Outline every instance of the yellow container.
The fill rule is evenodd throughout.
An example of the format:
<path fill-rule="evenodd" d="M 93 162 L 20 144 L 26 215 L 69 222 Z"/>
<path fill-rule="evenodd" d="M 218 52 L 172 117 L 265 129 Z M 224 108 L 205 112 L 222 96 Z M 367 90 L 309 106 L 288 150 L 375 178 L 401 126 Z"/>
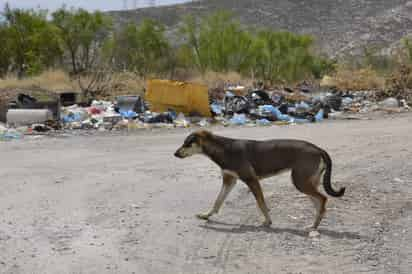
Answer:
<path fill-rule="evenodd" d="M 177 112 L 181 112 L 187 115 L 194 112 L 198 113 L 205 117 L 210 117 L 211 115 L 209 103 L 208 87 L 204 85 L 167 80 L 160 80 L 156 79 L 147 81 L 147 92 L 144 98 L 150 103 L 150 109 L 155 112 L 164 112 L 169 109 L 173 109 Z"/>

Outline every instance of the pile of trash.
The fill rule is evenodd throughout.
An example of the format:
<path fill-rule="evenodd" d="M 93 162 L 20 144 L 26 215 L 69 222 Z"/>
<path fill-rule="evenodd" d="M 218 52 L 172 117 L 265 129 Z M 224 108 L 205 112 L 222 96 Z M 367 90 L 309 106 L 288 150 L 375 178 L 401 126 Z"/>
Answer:
<path fill-rule="evenodd" d="M 323 93 L 317 95 L 301 93 L 294 93 L 274 91 L 270 93 L 262 90 L 252 90 L 244 96 L 235 94 L 228 90 L 222 98 L 211 98 L 210 107 L 211 117 L 203 117 L 198 114 L 186 115 L 173 109 L 162 112 L 151 111 L 148 103 L 138 96 L 120 96 L 115 102 L 101 101 L 93 101 L 91 105 L 85 108 L 74 105 L 62 109 L 62 115 L 63 127 L 67 129 L 93 129 L 102 130 L 141 129 L 159 127 L 163 128 L 206 127 L 212 124 L 220 124 L 226 126 L 262 126 L 310 123 L 320 122 L 328 118 L 336 118 L 345 113 L 365 113 L 384 108 L 408 107 L 404 102 L 389 98 L 379 103 L 375 103 L 367 100 L 368 94 L 359 92 L 343 94 Z"/>
<path fill-rule="evenodd" d="M 140 96 L 119 96 L 115 102 L 103 101 L 93 101 L 90 106 L 85 108 L 77 105 L 62 108 L 62 118 L 63 128 L 68 129 L 96 129 L 101 131 L 110 130 L 117 130 L 128 129 L 126 130 L 160 127 L 165 128 L 184 127 L 188 127 L 193 124 L 196 119 L 199 126 L 205 126 L 209 124 L 207 118 L 197 117 L 187 117 L 182 113 L 178 113 L 171 109 L 164 112 L 156 112 L 150 111 L 147 105 Z"/>
<path fill-rule="evenodd" d="M 302 87 L 297 90 L 288 89 L 268 91 L 261 87 L 247 91 L 245 87 L 239 86 L 231 86 L 220 90 L 189 86 L 180 82 L 172 84 L 170 89 L 163 90 L 159 93 L 150 93 L 145 95 L 147 101 L 141 96 L 118 96 L 113 102 L 109 101 L 95 100 L 86 106 L 79 104 L 64 106 L 54 104 L 41 104 L 29 96 L 22 94 L 18 96 L 17 101 L 10 104 L 7 114 L 7 126 L 0 124 L 0 140 L 6 140 L 19 139 L 28 134 L 45 134 L 62 130 L 96 130 L 101 131 L 146 129 L 153 128 L 171 128 L 206 127 L 212 124 L 218 124 L 226 126 L 262 126 L 299 124 L 320 122 L 327 118 L 338 119 L 348 113 L 366 113 L 377 110 L 410 110 L 406 101 L 393 98 L 388 98 L 380 102 L 373 101 L 369 92 L 339 92 L 332 90 L 317 93 L 306 87 Z M 186 89 L 186 93 L 181 93 L 185 100 L 176 96 L 180 89 Z M 163 85 L 170 85 L 169 81 L 152 84 Z M 189 95 L 198 93 L 197 97 L 192 99 Z"/>

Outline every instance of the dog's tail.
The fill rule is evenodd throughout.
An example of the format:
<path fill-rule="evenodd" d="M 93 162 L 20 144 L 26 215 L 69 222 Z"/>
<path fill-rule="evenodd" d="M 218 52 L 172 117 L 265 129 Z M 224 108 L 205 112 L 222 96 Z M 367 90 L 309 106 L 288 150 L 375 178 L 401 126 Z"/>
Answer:
<path fill-rule="evenodd" d="M 323 185 L 325 190 L 328 195 L 335 197 L 339 197 L 343 196 L 345 192 L 345 188 L 343 186 L 339 191 L 335 191 L 332 187 L 331 182 L 332 162 L 332 161 L 329 155 L 326 151 L 322 150 L 322 157 L 326 165 L 326 170 L 324 174 L 323 181 Z"/>

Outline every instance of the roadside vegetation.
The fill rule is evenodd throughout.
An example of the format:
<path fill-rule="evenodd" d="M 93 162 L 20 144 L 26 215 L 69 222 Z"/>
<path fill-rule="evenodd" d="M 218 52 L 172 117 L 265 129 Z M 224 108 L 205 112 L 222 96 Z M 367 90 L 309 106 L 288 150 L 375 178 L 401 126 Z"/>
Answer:
<path fill-rule="evenodd" d="M 165 26 L 148 18 L 139 25 L 131 24 L 115 27 L 111 19 L 102 13 L 64 7 L 52 13 L 44 10 L 30 10 L 12 9 L 6 5 L 0 16 L 0 88 L 9 88 L 20 85 L 27 86 L 35 85 L 52 89 L 79 89 L 92 96 L 118 89 L 139 89 L 146 78 L 155 77 L 184 80 L 197 80 L 206 82 L 212 79 L 227 77 L 240 80 L 262 80 L 272 85 L 297 83 L 302 80 L 319 80 L 328 74 L 336 87 L 344 89 L 385 89 L 394 75 L 412 64 L 412 42 L 406 39 L 402 41 L 402 49 L 392 56 L 381 56 L 377 48 L 365 48 L 362 58 L 337 62 L 316 53 L 314 37 L 269 29 L 251 29 L 241 25 L 229 12 L 221 11 L 199 20 L 189 16 L 182 21 L 179 31 L 173 34 L 167 34 Z M 403 75 L 402 84 L 409 86 L 411 75 Z"/>

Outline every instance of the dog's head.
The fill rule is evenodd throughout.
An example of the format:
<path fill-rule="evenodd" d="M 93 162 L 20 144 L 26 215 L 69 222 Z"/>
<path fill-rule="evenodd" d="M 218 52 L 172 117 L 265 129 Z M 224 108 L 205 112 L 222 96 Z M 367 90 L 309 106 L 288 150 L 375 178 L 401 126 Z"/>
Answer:
<path fill-rule="evenodd" d="M 198 131 L 189 135 L 184 141 L 182 145 L 174 154 L 174 156 L 180 158 L 184 158 L 189 157 L 196 154 L 200 154 L 203 152 L 202 145 L 203 142 L 205 138 L 211 134 L 212 133 L 210 133 L 206 131 Z"/>

